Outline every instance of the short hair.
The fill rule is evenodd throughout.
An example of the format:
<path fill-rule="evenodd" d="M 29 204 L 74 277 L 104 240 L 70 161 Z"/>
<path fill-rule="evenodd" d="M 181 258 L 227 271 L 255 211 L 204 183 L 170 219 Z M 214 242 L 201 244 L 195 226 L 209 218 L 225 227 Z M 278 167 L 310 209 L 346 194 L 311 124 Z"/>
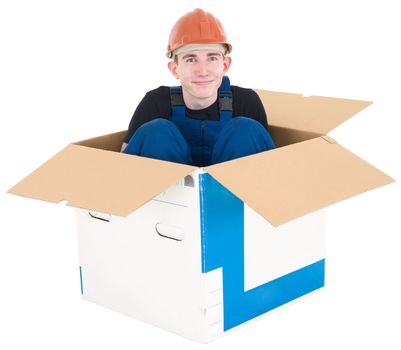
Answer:
<path fill-rule="evenodd" d="M 178 64 L 178 55 L 177 55 L 173 53 L 173 59 L 176 64 Z M 223 60 L 225 59 L 226 55 L 222 53 L 221 52 Z"/>

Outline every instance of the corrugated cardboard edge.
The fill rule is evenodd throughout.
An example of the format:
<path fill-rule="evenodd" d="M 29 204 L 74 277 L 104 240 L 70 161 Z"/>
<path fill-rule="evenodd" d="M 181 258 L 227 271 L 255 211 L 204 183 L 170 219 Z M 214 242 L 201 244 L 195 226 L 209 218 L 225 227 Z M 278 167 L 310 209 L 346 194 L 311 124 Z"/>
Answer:
<path fill-rule="evenodd" d="M 393 182 L 394 180 L 390 177 L 344 148 L 329 137 L 325 136 L 300 143 L 218 164 L 205 168 L 205 170 L 228 189 L 269 221 L 273 226 L 277 226 L 327 206 L 377 187 Z"/>
<path fill-rule="evenodd" d="M 71 144 L 65 148 L 12 188 L 7 192 L 26 197 L 57 203 L 61 201 L 68 201 L 68 206 L 98 211 L 120 216 L 126 216 L 151 199 L 162 192 L 172 184 L 178 181 L 197 168 L 191 166 L 135 156 L 78 145 Z"/>
<path fill-rule="evenodd" d="M 306 131 L 319 134 L 324 135 L 362 110 L 372 104 L 372 102 L 319 96 L 305 96 L 298 94 L 268 91 L 260 89 L 255 89 L 260 98 L 268 115 L 270 125 Z"/>

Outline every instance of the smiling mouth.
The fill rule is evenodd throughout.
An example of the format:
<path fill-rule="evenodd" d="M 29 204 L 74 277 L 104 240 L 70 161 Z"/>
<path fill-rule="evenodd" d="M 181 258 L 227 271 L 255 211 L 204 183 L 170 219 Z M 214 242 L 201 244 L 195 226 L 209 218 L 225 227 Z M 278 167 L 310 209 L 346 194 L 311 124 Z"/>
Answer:
<path fill-rule="evenodd" d="M 211 81 L 194 81 L 193 83 L 197 85 L 203 86 L 204 85 L 208 85 L 214 82 L 212 81 L 214 80 L 209 80 Z"/>

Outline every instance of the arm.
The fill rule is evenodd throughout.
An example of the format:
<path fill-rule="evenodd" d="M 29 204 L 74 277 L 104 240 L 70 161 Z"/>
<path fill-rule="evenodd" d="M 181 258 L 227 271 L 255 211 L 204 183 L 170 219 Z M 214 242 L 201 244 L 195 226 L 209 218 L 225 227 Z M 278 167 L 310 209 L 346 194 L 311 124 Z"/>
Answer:
<path fill-rule="evenodd" d="M 254 94 L 255 102 L 256 113 L 255 113 L 258 117 L 258 121 L 263 125 L 266 130 L 268 130 L 268 125 L 267 114 L 264 107 L 262 102 L 259 96 L 256 92 L 252 90 L 253 94 Z"/>
<path fill-rule="evenodd" d="M 233 99 L 234 115 L 239 116 L 245 116 L 254 119 L 260 123 L 268 131 L 268 124 L 266 112 L 262 103 L 258 95 L 254 90 L 245 88 L 237 87 L 233 87 Z"/>
<path fill-rule="evenodd" d="M 127 133 L 123 141 L 121 148 L 121 152 L 125 149 L 127 145 L 137 129 L 142 125 L 156 118 L 164 117 L 168 118 L 170 114 L 170 102 L 169 87 L 162 86 L 154 90 L 149 91 L 146 94 L 138 105 L 131 119 Z"/>

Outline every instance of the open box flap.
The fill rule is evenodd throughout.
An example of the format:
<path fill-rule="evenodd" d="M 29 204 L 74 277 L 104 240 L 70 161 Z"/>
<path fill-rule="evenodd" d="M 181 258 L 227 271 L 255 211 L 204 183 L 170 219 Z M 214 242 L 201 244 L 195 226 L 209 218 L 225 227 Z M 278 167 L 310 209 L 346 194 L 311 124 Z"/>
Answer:
<path fill-rule="evenodd" d="M 12 188 L 7 192 L 27 197 L 53 202 L 67 201 L 70 206 L 98 211 L 120 216 L 126 216 L 155 196 L 161 193 L 172 184 L 198 168 L 190 166 L 108 151 L 71 144 L 65 148 Z"/>
<path fill-rule="evenodd" d="M 371 104 L 373 102 L 315 96 L 306 97 L 300 94 L 285 93 L 262 90 L 255 90 L 261 99 L 268 115 L 269 124 L 282 127 L 307 131 L 321 135 L 324 135 L 357 113 Z"/>
<path fill-rule="evenodd" d="M 264 217 L 274 226 L 277 226 L 342 200 L 394 181 L 393 179 L 347 150 L 327 136 L 323 136 L 296 144 L 218 164 L 205 168 L 213 177 Z"/>

